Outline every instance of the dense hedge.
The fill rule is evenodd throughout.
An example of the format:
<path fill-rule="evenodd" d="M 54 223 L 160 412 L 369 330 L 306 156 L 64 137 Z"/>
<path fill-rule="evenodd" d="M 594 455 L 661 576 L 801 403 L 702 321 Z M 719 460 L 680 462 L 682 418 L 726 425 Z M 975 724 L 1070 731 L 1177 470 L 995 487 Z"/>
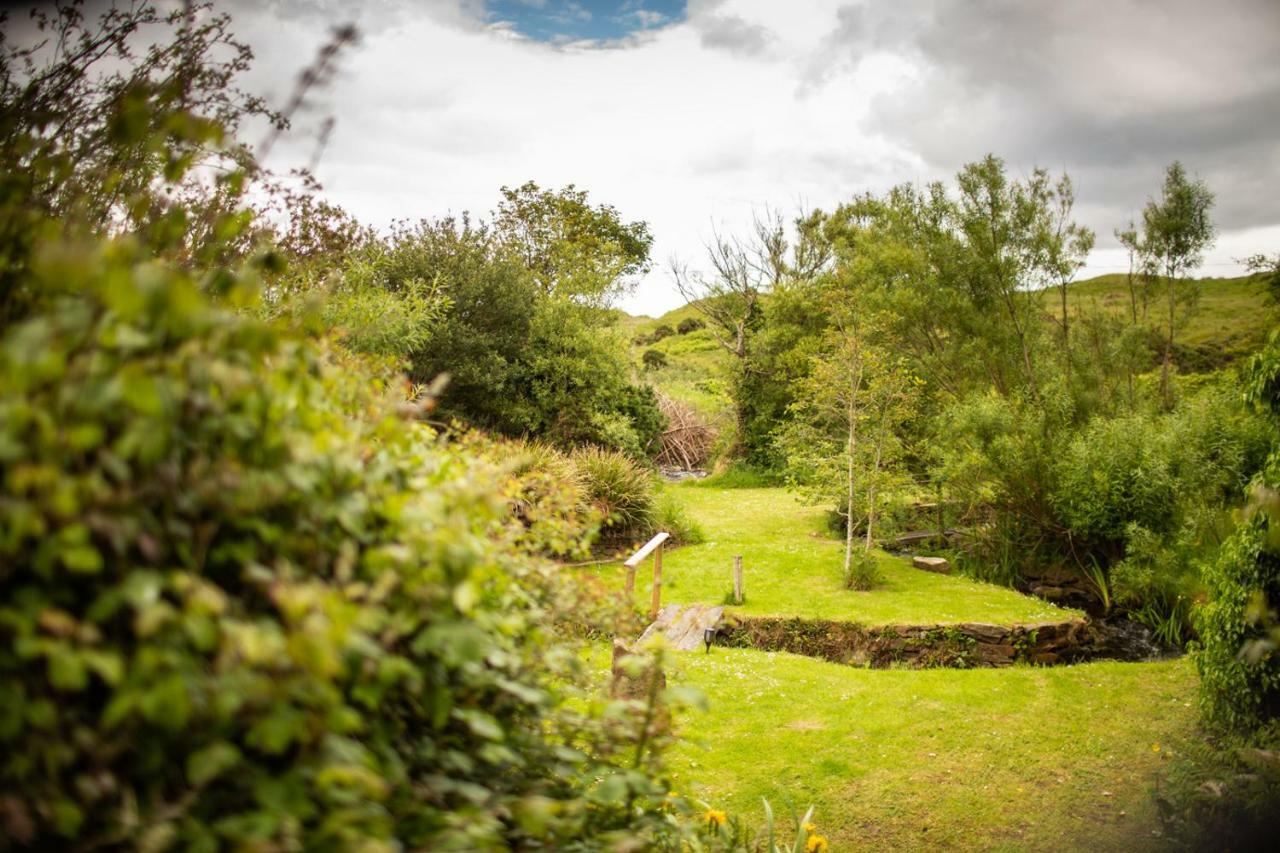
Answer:
<path fill-rule="evenodd" d="M 207 300 L 191 278 L 153 262 L 126 241 L 75 249 L 51 246 L 32 273 L 35 290 L 74 281 L 79 291 L 7 330 L 0 347 L 0 829 L 8 839 L 37 846 L 214 849 L 224 846 L 388 849 L 400 844 L 420 849 L 529 847 L 671 834 L 677 823 L 657 806 L 666 792 L 647 746 L 660 737 L 631 704 L 607 703 L 585 690 L 582 657 L 553 628 L 567 620 L 589 623 L 606 618 L 594 597 L 504 544 L 505 508 L 492 467 L 439 442 L 396 397 L 397 387 L 322 345 L 250 320 Z M 217 282 L 234 302 L 253 282 L 224 275 Z"/>
<path fill-rule="evenodd" d="M 1265 467 L 1251 481 L 1248 501 L 1237 527 L 1206 572 L 1209 599 L 1196 616 L 1202 642 L 1194 656 L 1201 678 L 1201 705 L 1209 721 L 1220 728 L 1243 733 L 1256 733 L 1270 722 L 1272 743 L 1280 734 L 1276 727 L 1280 717 L 1280 635 L 1275 614 L 1280 598 L 1280 441 L 1273 445 Z M 1243 374 L 1246 400 L 1274 423 L 1280 414 L 1280 331 L 1273 332 L 1266 347 L 1249 361 Z"/>

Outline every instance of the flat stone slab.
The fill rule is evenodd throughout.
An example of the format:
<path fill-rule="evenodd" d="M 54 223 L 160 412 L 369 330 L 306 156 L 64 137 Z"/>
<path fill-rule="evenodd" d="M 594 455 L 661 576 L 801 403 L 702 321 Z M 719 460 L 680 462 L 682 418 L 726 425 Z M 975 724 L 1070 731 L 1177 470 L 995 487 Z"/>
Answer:
<path fill-rule="evenodd" d="M 687 651 L 697 650 L 703 646 L 703 634 L 705 629 L 718 627 L 725 607 L 700 604 L 685 606 L 670 604 L 663 608 L 654 622 L 643 633 L 637 642 L 641 643 L 656 635 L 663 636 L 668 646 L 675 649 Z"/>
<path fill-rule="evenodd" d="M 951 574 L 951 568 L 949 561 L 945 558 L 937 557 L 917 556 L 912 559 L 913 567 L 924 570 L 942 574 Z"/>

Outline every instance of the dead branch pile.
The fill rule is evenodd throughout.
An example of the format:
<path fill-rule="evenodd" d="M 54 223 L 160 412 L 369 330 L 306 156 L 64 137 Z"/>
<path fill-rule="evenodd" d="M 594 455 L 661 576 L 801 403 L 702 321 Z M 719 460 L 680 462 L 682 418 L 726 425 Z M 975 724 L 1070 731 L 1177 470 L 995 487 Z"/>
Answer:
<path fill-rule="evenodd" d="M 660 467 L 696 470 L 708 460 L 716 437 L 715 430 L 708 425 L 691 405 L 671 398 L 663 394 L 657 394 L 658 406 L 667 421 L 667 427 L 660 437 L 660 448 L 655 460 Z"/>

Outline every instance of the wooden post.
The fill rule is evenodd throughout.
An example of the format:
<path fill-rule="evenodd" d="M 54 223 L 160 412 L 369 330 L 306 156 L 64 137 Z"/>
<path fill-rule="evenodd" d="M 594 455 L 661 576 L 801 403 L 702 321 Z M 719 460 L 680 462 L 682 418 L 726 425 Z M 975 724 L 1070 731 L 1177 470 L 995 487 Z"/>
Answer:
<path fill-rule="evenodd" d="M 938 540 L 937 547 L 945 547 L 946 543 L 945 512 L 941 479 L 936 481 L 935 480 L 938 523 Z"/>
<path fill-rule="evenodd" d="M 625 594 L 628 601 L 632 599 L 634 592 L 636 568 L 631 565 L 626 566 L 625 587 Z"/>
<path fill-rule="evenodd" d="M 735 604 L 742 604 L 744 599 L 744 592 L 742 558 L 741 554 L 734 557 L 733 580 L 733 598 Z"/>
<path fill-rule="evenodd" d="M 661 542 L 654 552 L 653 571 L 653 578 L 651 596 L 651 603 L 650 618 L 656 618 L 660 608 L 662 577 L 662 558 L 663 548 Z"/>

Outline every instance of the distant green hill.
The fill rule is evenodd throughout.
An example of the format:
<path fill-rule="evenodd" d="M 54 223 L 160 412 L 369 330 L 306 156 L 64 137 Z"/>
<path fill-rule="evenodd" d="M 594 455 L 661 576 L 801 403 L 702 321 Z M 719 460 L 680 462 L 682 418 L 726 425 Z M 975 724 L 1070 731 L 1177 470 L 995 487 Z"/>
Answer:
<path fill-rule="evenodd" d="M 1265 282 L 1258 276 L 1231 278 L 1210 278 L 1198 279 L 1184 285 L 1198 288 L 1200 295 L 1195 311 L 1174 340 L 1181 347 L 1178 355 L 1182 369 L 1192 371 L 1224 365 L 1257 349 L 1263 342 L 1275 316 L 1274 310 L 1267 303 Z M 1112 274 L 1074 283 L 1068 289 L 1068 310 L 1073 315 L 1098 309 L 1129 316 L 1130 300 L 1126 275 Z M 1167 306 L 1162 284 L 1157 284 L 1148 307 L 1147 324 L 1159 330 L 1167 315 Z M 1060 313 L 1059 295 L 1056 290 L 1043 291 L 1047 314 L 1056 317 Z"/>
<path fill-rule="evenodd" d="M 1203 278 L 1180 286 L 1196 286 L 1201 294 L 1195 311 L 1176 338 L 1178 366 L 1185 372 L 1203 372 L 1224 366 L 1260 347 L 1276 316 L 1276 310 L 1267 304 L 1265 284 L 1259 276 L 1228 278 Z M 725 371 L 727 356 L 706 328 L 683 335 L 673 334 L 653 343 L 637 344 L 635 338 L 652 335 L 661 325 L 676 330 L 683 319 L 701 316 L 695 307 L 686 304 L 656 318 L 619 313 L 618 325 L 632 342 L 632 353 L 638 370 L 645 350 L 654 349 L 666 356 L 667 366 L 644 372 L 657 389 L 673 397 L 691 403 L 708 415 L 722 415 L 729 403 L 725 390 Z M 1130 306 L 1125 274 L 1110 274 L 1074 283 L 1068 287 L 1068 309 L 1073 315 L 1100 310 L 1128 316 Z M 1148 304 L 1147 325 L 1158 331 L 1165 312 L 1163 287 L 1157 284 Z M 1057 316 L 1060 309 L 1056 289 L 1042 292 L 1047 318 Z"/>
<path fill-rule="evenodd" d="M 632 342 L 632 353 L 637 368 L 643 371 L 657 389 L 673 398 L 693 405 L 705 415 L 714 419 L 725 413 L 730 402 L 726 390 L 726 371 L 729 356 L 717 342 L 709 329 L 704 328 L 683 334 L 676 332 L 681 322 L 691 318 L 705 320 L 693 305 L 684 305 L 655 319 L 647 317 L 631 317 L 619 324 Z M 650 348 L 661 353 L 667 358 L 667 366 L 654 370 L 644 370 L 642 361 L 643 353 Z M 650 336 L 663 325 L 674 331 L 671 335 L 652 343 L 635 343 L 640 336 Z"/>

